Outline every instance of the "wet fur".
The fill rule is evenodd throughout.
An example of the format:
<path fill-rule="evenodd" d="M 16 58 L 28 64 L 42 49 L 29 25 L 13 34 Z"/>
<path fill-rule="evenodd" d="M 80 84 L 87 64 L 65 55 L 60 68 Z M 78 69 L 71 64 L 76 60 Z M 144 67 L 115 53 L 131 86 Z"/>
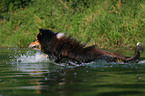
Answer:
<path fill-rule="evenodd" d="M 126 57 L 118 53 L 112 53 L 105 50 L 103 50 L 95 48 L 95 46 L 91 46 L 87 47 L 86 45 L 82 44 L 81 44 L 75 40 L 70 37 L 66 37 L 62 35 L 58 38 L 57 37 L 58 32 L 52 32 L 51 30 L 41 29 L 40 28 L 40 32 L 37 36 L 37 39 L 39 43 L 38 43 L 40 47 L 38 49 L 47 54 L 48 54 L 50 59 L 58 63 L 72 62 L 80 64 L 81 63 L 92 62 L 90 61 L 98 60 L 102 59 L 108 62 L 127 62 L 133 60 L 135 61 L 136 59 L 134 58 L 137 58 L 141 55 L 137 56 L 135 55 L 129 59 L 126 59 Z M 29 46 L 36 46 L 35 44 L 33 45 L 34 41 L 30 43 Z M 139 52 L 138 50 L 137 52 Z"/>

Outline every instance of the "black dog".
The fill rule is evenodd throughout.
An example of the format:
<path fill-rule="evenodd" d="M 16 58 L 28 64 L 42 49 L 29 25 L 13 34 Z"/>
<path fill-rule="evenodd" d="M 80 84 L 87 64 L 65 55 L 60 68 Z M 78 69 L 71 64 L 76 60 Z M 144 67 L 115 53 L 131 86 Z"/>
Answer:
<path fill-rule="evenodd" d="M 139 46 L 139 42 L 137 45 L 135 50 L 135 54 L 131 57 L 130 58 L 126 58 L 126 57 L 118 53 L 112 53 L 105 50 L 103 50 L 95 48 L 95 46 L 90 46 L 88 47 L 82 44 L 81 44 L 75 40 L 74 40 L 69 37 L 65 37 L 63 33 L 55 32 L 50 31 L 52 30 L 40 29 L 40 33 L 37 36 L 36 40 L 30 43 L 29 46 L 30 47 L 34 49 L 38 49 L 47 54 L 48 54 L 49 58 L 57 63 L 61 63 L 70 62 L 79 63 L 77 64 L 83 63 L 92 62 L 90 61 L 98 60 L 102 59 L 107 61 L 108 62 L 135 62 L 139 61 L 140 55 L 140 50 L 144 51 L 143 50 L 143 48 Z"/>

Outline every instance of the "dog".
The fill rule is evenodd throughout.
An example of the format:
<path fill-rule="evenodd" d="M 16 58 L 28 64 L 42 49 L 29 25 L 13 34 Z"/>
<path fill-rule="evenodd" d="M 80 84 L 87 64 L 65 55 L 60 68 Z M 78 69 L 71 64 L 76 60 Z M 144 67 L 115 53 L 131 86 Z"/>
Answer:
<path fill-rule="evenodd" d="M 135 52 L 133 56 L 129 58 L 127 58 L 119 53 L 113 53 L 105 50 L 99 49 L 98 49 L 94 46 L 87 46 L 84 44 L 82 44 L 74 39 L 73 39 L 70 37 L 68 37 L 64 36 L 64 33 L 58 32 L 54 32 L 48 29 L 39 29 L 40 31 L 35 40 L 29 43 L 28 47 L 32 48 L 33 49 L 38 49 L 43 52 L 43 53 L 48 54 L 48 58 L 53 61 L 57 63 L 64 63 L 73 62 L 78 64 L 91 62 L 93 61 L 100 60 L 104 60 L 107 62 L 125 62 L 123 63 L 132 62 L 138 62 L 140 58 L 140 51 L 143 51 L 143 49 L 140 45 L 140 43 L 137 43 L 135 50 Z"/>

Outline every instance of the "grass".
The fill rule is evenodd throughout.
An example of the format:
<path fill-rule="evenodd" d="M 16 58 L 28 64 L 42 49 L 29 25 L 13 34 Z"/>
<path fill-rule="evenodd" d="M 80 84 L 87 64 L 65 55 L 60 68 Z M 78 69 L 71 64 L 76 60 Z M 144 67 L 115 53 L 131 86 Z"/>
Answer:
<path fill-rule="evenodd" d="M 0 43 L 1 47 L 11 46 L 18 47 L 27 47 L 27 44 L 33 40 L 38 33 L 40 28 L 45 28 L 50 29 L 57 32 L 63 32 L 67 36 L 71 36 L 76 39 L 80 41 L 89 45 L 95 45 L 100 48 L 115 48 L 119 47 L 132 48 L 136 43 L 140 41 L 144 44 L 145 42 L 145 15 L 145 1 L 143 0 L 87 0 L 35 0 L 24 8 L 20 8 L 13 11 L 9 11 L 5 13 L 0 21 L 0 38 L 1 36 Z"/>

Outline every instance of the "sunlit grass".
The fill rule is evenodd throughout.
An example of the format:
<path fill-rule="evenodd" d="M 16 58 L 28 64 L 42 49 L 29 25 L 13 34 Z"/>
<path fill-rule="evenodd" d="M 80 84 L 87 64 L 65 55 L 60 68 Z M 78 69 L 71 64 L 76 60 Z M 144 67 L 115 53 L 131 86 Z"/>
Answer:
<path fill-rule="evenodd" d="M 46 28 L 50 29 L 54 31 L 60 32 L 60 31 L 65 33 L 65 35 L 70 36 L 70 35 L 74 38 L 82 42 L 82 43 L 86 43 L 89 45 L 95 45 L 100 48 L 106 48 L 125 47 L 129 48 L 135 46 L 136 43 L 140 41 L 140 42 L 144 43 L 145 41 L 144 36 L 145 28 L 144 30 L 145 24 L 145 1 L 141 0 L 104 0 L 106 1 L 99 0 L 95 1 L 89 0 L 82 0 L 82 3 L 77 0 L 69 0 L 67 3 L 67 0 L 59 0 L 55 1 L 51 0 L 36 0 L 26 8 L 24 9 L 19 9 L 14 12 L 10 12 L 4 16 L 7 19 L 1 20 L 0 27 L 1 28 L 0 33 L 1 38 L 0 41 L 1 46 L 12 45 L 20 47 L 26 47 L 28 43 L 34 39 L 36 35 L 39 31 L 38 29 L 41 28 Z"/>

